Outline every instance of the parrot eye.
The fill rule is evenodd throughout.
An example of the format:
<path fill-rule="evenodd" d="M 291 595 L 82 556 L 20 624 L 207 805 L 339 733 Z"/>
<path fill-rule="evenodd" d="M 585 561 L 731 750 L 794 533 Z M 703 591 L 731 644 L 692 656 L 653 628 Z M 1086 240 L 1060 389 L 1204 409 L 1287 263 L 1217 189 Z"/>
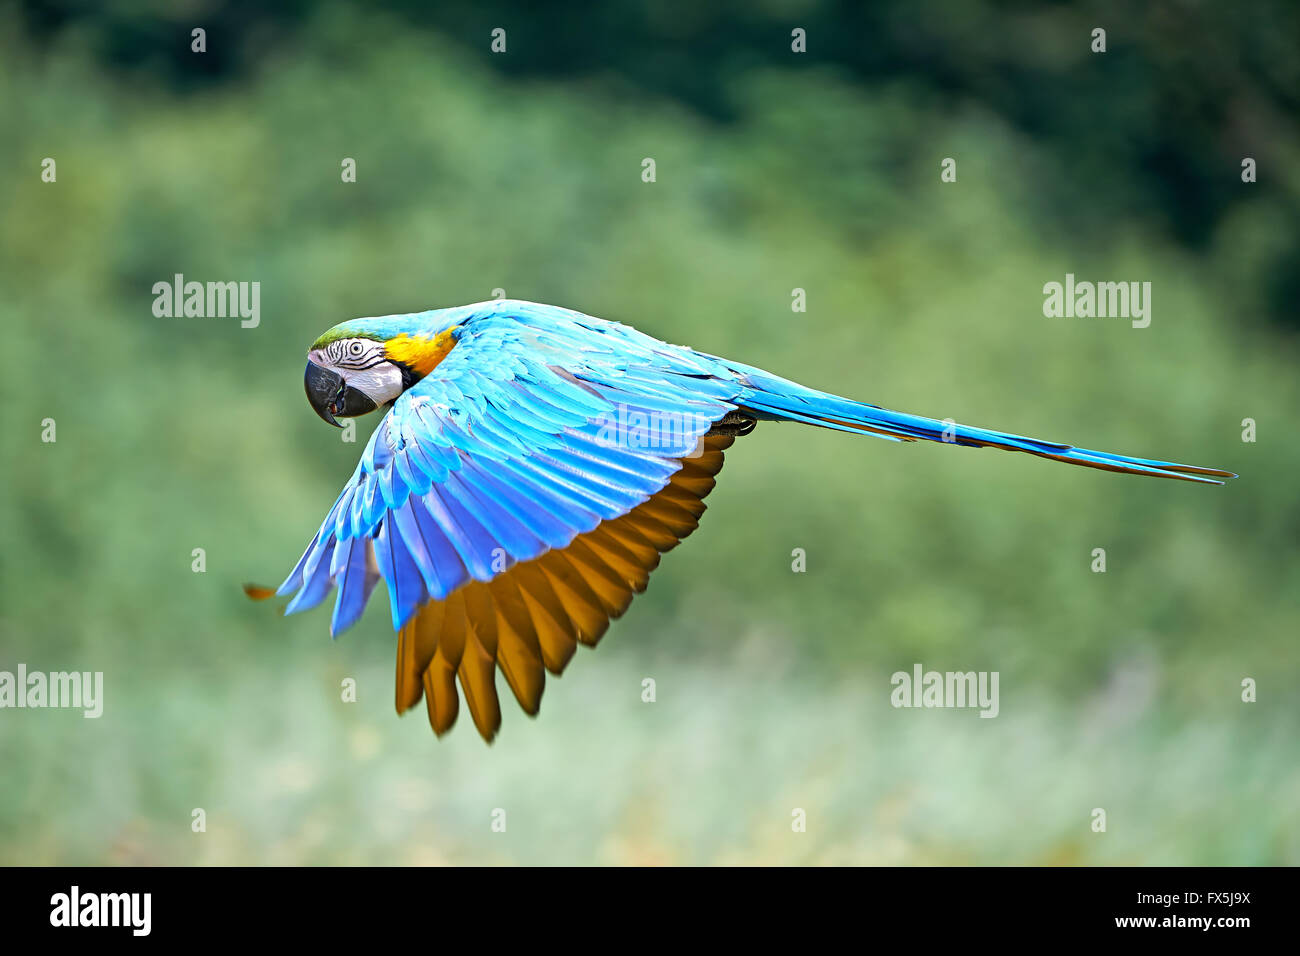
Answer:
<path fill-rule="evenodd" d="M 349 351 L 351 355 L 358 356 L 362 354 L 363 348 L 362 343 L 353 341 L 349 346 Z"/>

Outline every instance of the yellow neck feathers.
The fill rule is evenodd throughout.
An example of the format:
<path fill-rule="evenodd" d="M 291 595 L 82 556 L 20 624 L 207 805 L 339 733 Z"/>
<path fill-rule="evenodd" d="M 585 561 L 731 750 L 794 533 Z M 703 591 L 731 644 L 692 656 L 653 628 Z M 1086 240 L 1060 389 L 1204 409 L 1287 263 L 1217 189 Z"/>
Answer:
<path fill-rule="evenodd" d="M 386 358 L 405 364 L 416 376 L 425 377 L 440 363 L 456 344 L 454 334 L 457 327 L 435 335 L 423 336 L 404 333 L 386 341 Z"/>

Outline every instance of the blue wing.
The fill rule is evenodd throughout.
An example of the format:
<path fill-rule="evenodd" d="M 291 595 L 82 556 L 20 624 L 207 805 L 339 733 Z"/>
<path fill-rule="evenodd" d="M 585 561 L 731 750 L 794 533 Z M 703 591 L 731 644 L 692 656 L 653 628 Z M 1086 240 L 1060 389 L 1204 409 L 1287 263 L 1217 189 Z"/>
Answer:
<path fill-rule="evenodd" d="M 715 377 L 717 363 L 619 326 L 549 306 L 481 311 L 462 323 L 459 341 L 434 372 L 399 397 L 371 437 L 358 466 L 279 594 L 296 593 L 285 613 L 315 607 L 337 585 L 332 631 L 336 635 L 357 621 L 379 576 L 387 582 L 394 628 L 401 629 L 422 604 L 443 599 L 470 580 L 488 581 L 516 564 L 570 544 L 576 536 L 627 513 L 665 486 L 714 422 L 734 408 L 726 400 L 736 387 Z"/>

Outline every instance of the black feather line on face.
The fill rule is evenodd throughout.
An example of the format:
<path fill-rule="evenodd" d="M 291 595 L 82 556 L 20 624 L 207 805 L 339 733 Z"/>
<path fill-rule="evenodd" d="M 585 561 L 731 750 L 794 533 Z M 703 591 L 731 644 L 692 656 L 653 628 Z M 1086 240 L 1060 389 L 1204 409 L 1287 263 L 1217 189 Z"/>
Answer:
<path fill-rule="evenodd" d="M 405 363 L 399 360 L 389 359 L 392 364 L 397 367 L 401 374 L 402 384 L 402 391 L 404 392 L 418 382 L 420 377 Z"/>
<path fill-rule="evenodd" d="M 337 368 L 362 371 L 374 368 L 387 358 L 382 344 L 366 344 L 356 339 L 343 339 L 330 343 L 324 350 L 325 357 Z M 359 353 L 352 349 L 359 345 L 365 345 Z"/>

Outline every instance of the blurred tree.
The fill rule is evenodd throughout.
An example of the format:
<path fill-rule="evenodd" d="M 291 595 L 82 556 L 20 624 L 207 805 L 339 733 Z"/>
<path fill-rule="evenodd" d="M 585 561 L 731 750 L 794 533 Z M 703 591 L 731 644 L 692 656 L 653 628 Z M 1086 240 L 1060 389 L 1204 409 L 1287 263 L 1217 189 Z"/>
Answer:
<path fill-rule="evenodd" d="M 1279 205 L 1291 223 L 1300 222 L 1300 183 L 1283 172 L 1296 154 L 1300 82 L 1294 42 L 1300 35 L 1300 5 L 1284 0 L 1251 4 L 1249 11 L 1222 4 L 1165 3 L 1136 6 L 1116 1 L 1086 4 L 946 0 L 922 5 L 901 1 L 659 3 L 652 0 L 544 5 L 472 0 L 376 0 L 360 7 L 399 15 L 418 29 L 442 34 L 510 77 L 573 81 L 597 77 L 674 99 L 718 123 L 737 119 L 744 109 L 737 78 L 757 68 L 805 69 L 833 64 L 867 87 L 903 83 L 929 99 L 977 102 L 1035 137 L 1056 159 L 1055 176 L 1045 180 L 1043 210 L 1076 235 L 1104 248 L 1117 218 L 1141 216 L 1193 251 L 1204 252 L 1215 230 L 1236 207 L 1256 201 Z M 115 71 L 144 74 L 149 82 L 191 92 L 252 73 L 279 49 L 294 43 L 317 5 L 304 0 L 244 1 L 189 8 L 71 0 L 26 0 L 21 5 L 30 32 L 48 40 L 71 28 L 88 32 L 97 55 Z M 1271 317 L 1300 330 L 1300 230 L 1294 229 L 1271 245 L 1249 280 L 1261 286 Z M 199 24 L 209 32 L 207 54 L 190 55 L 189 34 Z M 1247 155 L 1259 162 L 1259 182 L 1243 188 L 1239 166 Z M 491 52 L 489 33 L 498 26 L 508 30 L 507 56 Z M 791 52 L 791 29 L 806 30 L 807 54 Z M 1107 52 L 1091 52 L 1091 30 L 1107 29 Z"/>

